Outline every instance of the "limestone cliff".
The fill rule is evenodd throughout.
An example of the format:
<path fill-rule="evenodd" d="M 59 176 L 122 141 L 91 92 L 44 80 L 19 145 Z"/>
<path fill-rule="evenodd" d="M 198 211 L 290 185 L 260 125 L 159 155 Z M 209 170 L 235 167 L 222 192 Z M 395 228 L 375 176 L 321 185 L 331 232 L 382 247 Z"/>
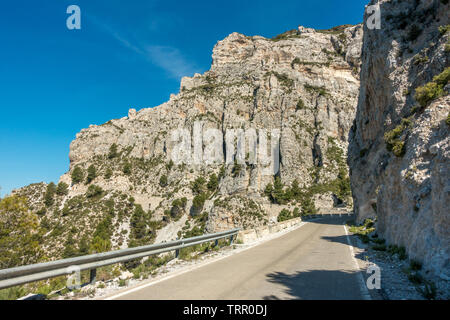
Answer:
<path fill-rule="evenodd" d="M 449 75 L 449 4 L 444 1 L 395 1 L 381 0 L 370 3 L 380 2 L 381 18 L 381 29 L 369 30 L 365 23 L 362 54 L 361 88 L 355 122 L 350 133 L 350 142 L 348 158 L 355 210 L 360 222 L 368 217 L 377 217 L 377 231 L 388 243 L 406 247 L 410 257 L 423 262 L 425 267 L 446 279 L 450 278 L 449 192 L 450 188 L 449 159 L 450 154 L 449 133 L 449 118 L 450 104 L 448 79 Z"/>

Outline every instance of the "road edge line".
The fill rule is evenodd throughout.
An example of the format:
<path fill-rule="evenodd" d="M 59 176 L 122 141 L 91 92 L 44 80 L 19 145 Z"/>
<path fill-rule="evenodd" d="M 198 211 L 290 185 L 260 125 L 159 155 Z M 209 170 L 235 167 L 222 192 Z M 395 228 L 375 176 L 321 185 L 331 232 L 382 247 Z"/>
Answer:
<path fill-rule="evenodd" d="M 357 270 L 360 290 L 364 300 L 372 300 L 372 298 L 368 289 L 366 285 L 366 283 L 364 279 L 363 272 L 360 267 L 359 264 L 356 259 L 353 245 L 350 239 L 347 227 L 344 222 L 343 226 L 345 231 L 346 237 L 348 243 L 351 256 Z"/>

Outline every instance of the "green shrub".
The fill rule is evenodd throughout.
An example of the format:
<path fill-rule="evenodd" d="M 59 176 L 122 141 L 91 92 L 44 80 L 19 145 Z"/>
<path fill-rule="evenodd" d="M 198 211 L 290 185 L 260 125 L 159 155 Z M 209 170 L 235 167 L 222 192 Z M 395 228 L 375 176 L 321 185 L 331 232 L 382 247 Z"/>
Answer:
<path fill-rule="evenodd" d="M 72 182 L 73 184 L 77 184 L 83 181 L 84 175 L 83 171 L 80 166 L 76 166 L 73 171 L 71 175 Z"/>
<path fill-rule="evenodd" d="M 268 197 L 270 198 L 272 194 L 273 190 L 273 185 L 272 183 L 268 183 L 265 188 L 264 190 L 264 194 Z"/>
<path fill-rule="evenodd" d="M 269 199 L 272 203 L 281 204 L 285 204 L 294 199 L 296 197 L 300 199 L 301 191 L 298 185 L 298 181 L 294 180 L 292 184 L 292 188 L 284 189 L 284 185 L 279 176 L 276 176 L 273 185 L 271 183 L 267 184 L 264 190 L 264 193 Z"/>
<path fill-rule="evenodd" d="M 173 160 L 170 160 L 168 164 L 166 165 L 166 169 L 169 171 L 173 168 L 174 164 Z"/>
<path fill-rule="evenodd" d="M 184 196 L 183 198 L 174 200 L 172 203 L 172 207 L 170 211 L 170 216 L 173 218 L 175 218 L 179 216 L 185 208 L 185 207 L 187 203 L 187 200 Z"/>
<path fill-rule="evenodd" d="M 298 102 L 297 103 L 296 107 L 296 111 L 299 110 L 304 109 L 305 107 L 305 105 L 302 99 L 300 98 Z"/>
<path fill-rule="evenodd" d="M 123 172 L 125 175 L 129 175 L 131 174 L 132 166 L 130 162 L 126 161 L 124 164 L 123 168 Z"/>
<path fill-rule="evenodd" d="M 88 171 L 86 182 L 88 184 L 92 182 L 97 176 L 97 172 L 95 167 L 94 165 L 90 165 L 88 168 L 87 173 Z"/>
<path fill-rule="evenodd" d="M 450 25 L 442 25 L 441 27 L 440 25 L 438 29 L 441 34 L 442 35 L 446 34 L 450 29 Z"/>
<path fill-rule="evenodd" d="M 15 287 L 9 288 L 0 290 L 0 300 L 16 300 L 26 295 L 27 293 L 25 287 L 21 286 L 17 286 Z"/>
<path fill-rule="evenodd" d="M 298 180 L 296 179 L 292 182 L 290 191 L 291 195 L 294 199 L 300 199 L 301 195 L 302 197 L 302 192 L 299 186 Z"/>
<path fill-rule="evenodd" d="M 50 207 L 54 202 L 54 198 L 56 191 L 56 187 L 54 183 L 52 181 L 47 187 L 46 192 L 44 196 L 44 202 L 47 207 Z"/>
<path fill-rule="evenodd" d="M 166 175 L 162 175 L 160 178 L 159 183 L 161 187 L 166 187 L 168 184 L 168 179 Z"/>
<path fill-rule="evenodd" d="M 208 190 L 213 191 L 215 191 L 217 189 L 219 181 L 217 176 L 216 174 L 212 174 L 209 178 L 209 180 L 207 186 Z"/>
<path fill-rule="evenodd" d="M 316 209 L 314 201 L 309 197 L 306 197 L 301 203 L 301 211 L 302 215 L 311 215 L 316 214 L 318 210 Z"/>
<path fill-rule="evenodd" d="M 324 96 L 328 94 L 328 91 L 323 87 L 318 87 L 313 85 L 305 84 L 304 83 L 304 87 L 308 92 L 313 93 L 318 93 L 319 96 Z"/>
<path fill-rule="evenodd" d="M 106 180 L 107 179 L 108 180 L 112 177 L 113 173 L 112 169 L 111 168 L 107 168 L 104 176 Z"/>
<path fill-rule="evenodd" d="M 405 142 L 403 141 L 395 141 L 392 148 L 392 152 L 393 152 L 395 156 L 400 157 L 404 156 L 405 152 L 406 154 L 406 149 Z"/>
<path fill-rule="evenodd" d="M 56 191 L 57 195 L 62 196 L 63 196 L 68 194 L 68 185 L 65 183 L 63 182 L 59 182 L 61 183 L 58 183 Z"/>
<path fill-rule="evenodd" d="M 428 56 L 425 55 L 423 56 L 419 54 L 417 54 L 414 58 L 414 64 L 418 65 L 420 64 L 427 63 L 429 60 Z M 404 95 L 407 95 L 409 94 L 409 92 L 408 90 L 406 94 L 404 92 Z"/>
<path fill-rule="evenodd" d="M 397 254 L 399 259 L 401 260 L 405 260 L 407 257 L 406 253 L 406 249 L 403 247 L 399 247 L 396 245 L 389 245 L 387 249 L 387 252 L 393 255 L 396 254 Z"/>
<path fill-rule="evenodd" d="M 79 245 L 78 254 L 76 255 L 80 256 L 87 255 L 89 252 L 89 246 L 88 241 L 86 236 L 83 236 L 80 241 Z"/>
<path fill-rule="evenodd" d="M 192 182 L 191 187 L 192 192 L 197 195 L 198 195 L 204 192 L 205 190 L 205 185 L 206 181 L 204 177 L 200 176 Z"/>
<path fill-rule="evenodd" d="M 154 236 L 154 229 L 148 229 L 147 219 L 147 215 L 143 209 L 141 205 L 136 205 L 132 216 L 130 220 L 130 240 L 129 247 L 134 247 L 149 244 L 152 240 Z"/>
<path fill-rule="evenodd" d="M 196 213 L 200 213 L 203 208 L 205 202 L 207 198 L 207 196 L 205 193 L 201 193 L 201 194 L 195 196 L 193 200 L 193 208 Z"/>
<path fill-rule="evenodd" d="M 75 242 L 72 235 L 70 233 L 65 244 L 65 248 L 63 252 L 62 257 L 64 259 L 74 257 L 77 255 L 77 251 L 74 245 L 75 243 Z"/>
<path fill-rule="evenodd" d="M 8 196 L 0 200 L 0 268 L 3 269 L 15 267 L 21 265 L 36 263 L 41 253 L 39 239 L 38 235 L 40 231 L 38 219 L 36 215 L 29 210 L 26 199 L 15 196 Z"/>
<path fill-rule="evenodd" d="M 396 127 L 392 130 L 389 131 L 384 134 L 384 138 L 386 145 L 387 150 L 393 152 L 395 156 L 400 157 L 404 156 L 406 150 L 406 146 L 405 141 L 399 139 L 403 133 L 411 124 L 411 119 L 403 118 L 401 124 Z"/>
<path fill-rule="evenodd" d="M 362 242 L 366 244 L 370 242 L 369 234 L 375 231 L 374 225 L 374 221 L 370 219 L 365 219 L 363 224 L 359 226 L 357 225 L 350 225 L 350 226 L 349 230 L 360 238 Z M 384 246 L 384 241 L 383 244 Z"/>
<path fill-rule="evenodd" d="M 225 177 L 226 171 L 225 166 L 222 165 L 220 169 L 218 178 L 221 179 L 224 177 Z"/>
<path fill-rule="evenodd" d="M 232 173 L 234 178 L 235 177 L 239 176 L 242 171 L 243 167 L 240 163 L 239 165 L 238 163 L 235 159 L 234 164 L 232 168 Z"/>
<path fill-rule="evenodd" d="M 437 83 L 439 86 L 444 87 L 445 87 L 450 79 L 450 67 L 447 67 L 443 72 L 433 78 L 433 81 Z"/>
<path fill-rule="evenodd" d="M 115 143 L 111 145 L 109 150 L 108 157 L 110 159 L 116 158 L 118 155 L 118 148 L 117 143 L 116 145 Z"/>
<path fill-rule="evenodd" d="M 289 91 L 291 91 L 293 86 L 294 86 L 294 80 L 290 79 L 287 74 L 280 74 L 276 72 L 272 72 L 283 87 L 284 87 Z"/>
<path fill-rule="evenodd" d="M 103 239 L 99 237 L 94 237 L 94 238 L 91 243 L 90 248 L 90 253 L 98 253 L 107 252 L 111 250 L 111 244 L 110 240 L 107 239 Z"/>
<path fill-rule="evenodd" d="M 282 209 L 277 218 L 277 221 L 280 222 L 288 220 L 292 218 L 291 213 L 290 211 L 286 209 Z"/>
<path fill-rule="evenodd" d="M 269 183 L 265 188 L 264 192 L 271 202 L 275 204 L 285 204 L 290 201 L 293 197 L 291 189 L 284 190 L 284 185 L 281 179 L 278 175 L 276 178 L 275 176 L 274 184 Z M 296 186 L 295 191 L 297 194 L 301 192 L 300 191 L 298 187 L 298 182 L 294 181 L 296 182 Z"/>
<path fill-rule="evenodd" d="M 290 199 L 287 199 L 286 194 L 283 189 L 284 189 L 284 185 L 281 179 L 278 175 L 275 179 L 274 183 L 274 187 L 273 194 L 272 194 L 274 202 L 278 204 L 284 204 Z"/>
<path fill-rule="evenodd" d="M 443 95 L 443 90 L 441 86 L 434 82 L 429 82 L 423 86 L 416 89 L 415 98 L 419 103 L 422 107 L 423 107 L 427 106 L 430 102 L 439 97 Z"/>
<path fill-rule="evenodd" d="M 423 86 L 416 88 L 414 97 L 419 104 L 423 107 L 425 107 L 432 101 L 440 97 L 444 94 L 444 88 L 448 82 L 450 78 L 450 66 L 441 73 L 433 78 L 433 81 L 428 83 Z"/>
<path fill-rule="evenodd" d="M 101 187 L 94 185 L 90 185 L 86 193 L 86 197 L 89 198 L 93 198 L 101 196 L 103 194 L 103 190 Z"/>

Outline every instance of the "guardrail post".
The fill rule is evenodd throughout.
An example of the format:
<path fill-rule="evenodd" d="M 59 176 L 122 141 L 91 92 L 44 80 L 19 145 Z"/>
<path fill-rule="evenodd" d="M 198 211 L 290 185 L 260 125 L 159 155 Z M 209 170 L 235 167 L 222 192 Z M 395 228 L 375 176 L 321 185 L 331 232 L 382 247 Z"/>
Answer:
<path fill-rule="evenodd" d="M 179 257 L 180 249 L 176 249 L 175 252 L 175 258 L 178 258 Z M 178 242 L 179 238 L 179 237 L 177 237 L 176 239 Z"/>
<path fill-rule="evenodd" d="M 219 246 L 218 245 L 218 239 L 216 239 L 215 242 L 215 247 Z"/>
<path fill-rule="evenodd" d="M 233 243 L 234 236 L 233 234 L 230 238 L 230 245 L 234 244 Z"/>
<path fill-rule="evenodd" d="M 90 282 L 88 282 L 92 285 L 95 284 L 96 280 L 96 269 L 91 269 L 90 272 Z"/>

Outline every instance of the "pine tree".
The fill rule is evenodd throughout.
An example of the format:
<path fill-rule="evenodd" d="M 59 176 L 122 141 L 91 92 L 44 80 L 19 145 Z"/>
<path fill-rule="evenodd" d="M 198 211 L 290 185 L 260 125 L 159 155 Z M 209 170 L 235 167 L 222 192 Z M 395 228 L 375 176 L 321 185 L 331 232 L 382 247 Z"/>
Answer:
<path fill-rule="evenodd" d="M 80 239 L 78 254 L 79 255 L 81 256 L 86 255 L 89 253 L 89 247 L 88 243 L 87 238 L 86 236 L 83 236 L 81 240 Z"/>
<path fill-rule="evenodd" d="M 63 253 L 62 256 L 64 259 L 74 257 L 78 254 L 77 253 L 75 246 L 74 247 L 75 242 L 73 238 L 72 234 L 69 234 L 68 238 L 65 244 L 65 248 Z"/>
<path fill-rule="evenodd" d="M 216 174 L 212 174 L 209 179 L 207 186 L 208 190 L 213 191 L 215 191 L 217 189 L 219 181 L 218 182 L 218 178 Z"/>
<path fill-rule="evenodd" d="M 128 161 L 126 161 L 123 167 L 123 173 L 126 175 L 130 175 L 131 173 L 132 166 L 131 165 Z"/>
<path fill-rule="evenodd" d="M 300 188 L 299 185 L 298 181 L 296 179 L 292 182 L 291 189 L 291 194 L 294 199 L 298 199 L 300 198 L 302 193 Z"/>
<path fill-rule="evenodd" d="M 112 144 L 109 150 L 108 157 L 110 159 L 116 158 L 118 155 L 118 149 L 117 144 L 113 143 L 115 144 Z"/>
<path fill-rule="evenodd" d="M 130 242 L 129 246 L 134 247 L 146 244 L 147 240 L 147 231 L 146 214 L 141 205 L 136 205 L 134 212 L 130 220 L 130 226 L 131 230 L 130 237 Z"/>
<path fill-rule="evenodd" d="M 97 176 L 97 174 L 96 169 L 94 165 L 90 165 L 88 168 L 88 172 L 87 179 L 86 183 L 88 184 L 92 182 Z"/>
<path fill-rule="evenodd" d="M 4 269 L 29 264 L 36 263 L 40 257 L 42 253 L 39 246 L 39 234 L 40 230 L 37 216 L 28 210 L 26 199 L 15 196 L 9 196 L 0 200 L 0 269 Z"/>
<path fill-rule="evenodd" d="M 54 183 L 52 181 L 47 187 L 46 192 L 44 196 L 44 202 L 47 207 L 50 207 L 54 202 L 54 198 L 56 191 L 56 187 Z"/>
<path fill-rule="evenodd" d="M 281 178 L 277 176 L 274 181 L 273 198 L 274 202 L 278 204 L 283 204 L 286 202 L 285 199 L 285 194 L 283 188 L 284 188 L 284 184 L 282 183 Z"/>
<path fill-rule="evenodd" d="M 56 192 L 58 196 L 63 196 L 68 194 L 68 186 L 67 184 L 63 182 L 59 182 L 57 186 Z"/>
<path fill-rule="evenodd" d="M 113 173 L 113 172 L 111 168 L 108 168 L 105 173 L 104 177 L 106 177 L 104 178 L 108 180 L 112 177 Z"/>
<path fill-rule="evenodd" d="M 73 171 L 71 176 L 73 185 L 74 184 L 77 184 L 83 181 L 84 173 L 83 175 L 83 171 L 80 166 L 76 166 Z"/>
<path fill-rule="evenodd" d="M 168 183 L 168 180 L 166 175 L 162 175 L 160 178 L 159 183 L 161 187 L 166 187 Z"/>
<path fill-rule="evenodd" d="M 205 190 L 205 185 L 206 181 L 204 177 L 200 176 L 191 184 L 191 188 L 194 194 L 198 195 L 204 192 Z"/>

